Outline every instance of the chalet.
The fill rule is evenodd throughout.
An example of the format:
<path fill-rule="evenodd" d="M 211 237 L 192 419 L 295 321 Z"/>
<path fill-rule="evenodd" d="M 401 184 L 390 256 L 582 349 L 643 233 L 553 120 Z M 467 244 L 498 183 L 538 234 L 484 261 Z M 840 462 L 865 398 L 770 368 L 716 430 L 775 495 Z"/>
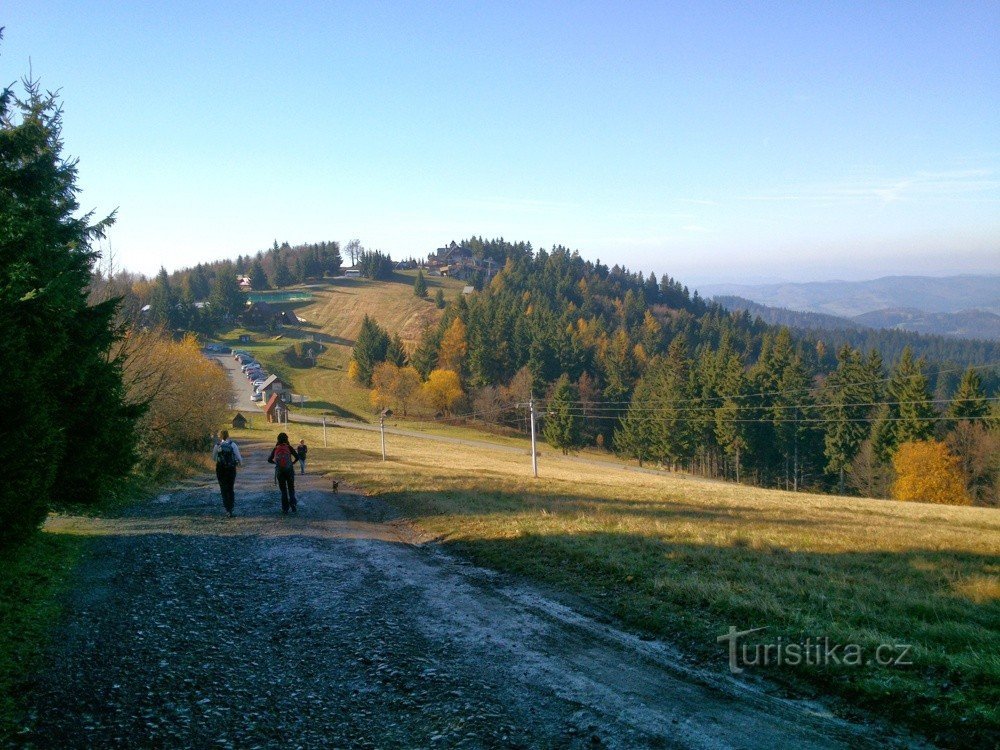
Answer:
<path fill-rule="evenodd" d="M 263 394 L 265 399 L 270 399 L 273 394 L 282 399 L 284 393 L 287 389 L 286 384 L 276 375 L 271 374 L 260 387 L 259 391 Z"/>
<path fill-rule="evenodd" d="M 238 429 L 243 429 L 247 427 L 248 421 L 241 413 L 237 413 L 232 421 L 232 427 Z"/>
<path fill-rule="evenodd" d="M 251 282 L 249 276 L 245 275 L 237 275 L 237 280 L 240 290 L 241 291 L 246 292 L 251 291 L 252 287 Z"/>

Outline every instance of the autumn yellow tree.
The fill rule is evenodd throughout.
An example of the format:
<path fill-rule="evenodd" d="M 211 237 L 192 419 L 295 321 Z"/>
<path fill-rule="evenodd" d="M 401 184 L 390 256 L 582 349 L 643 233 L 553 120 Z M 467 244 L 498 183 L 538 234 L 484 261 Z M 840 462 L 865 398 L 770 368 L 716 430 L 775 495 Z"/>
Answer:
<path fill-rule="evenodd" d="M 455 318 L 443 335 L 439 349 L 438 364 L 440 369 L 458 373 L 462 371 L 467 350 L 466 327 L 461 318 Z"/>
<path fill-rule="evenodd" d="M 464 394 L 462 390 L 458 375 L 454 371 L 445 369 L 436 369 L 431 372 L 427 381 L 421 386 L 421 393 L 426 403 L 437 412 L 449 413 L 451 409 Z"/>
<path fill-rule="evenodd" d="M 893 457 L 893 466 L 896 476 L 892 486 L 892 497 L 897 500 L 959 505 L 968 505 L 972 502 L 967 492 L 959 459 L 939 440 L 905 442 L 900 445 Z"/>
<path fill-rule="evenodd" d="M 420 376 L 417 370 L 412 366 L 399 368 L 392 387 L 393 396 L 398 407 L 402 411 L 403 417 L 407 416 L 409 406 L 418 392 L 421 386 Z"/>
<path fill-rule="evenodd" d="M 156 461 L 162 452 L 203 449 L 212 434 L 224 421 L 233 398 L 231 384 L 222 367 L 204 356 L 196 339 L 190 335 L 177 342 L 161 332 L 149 330 L 132 330 L 122 339 L 118 353 L 123 362 L 123 377 L 129 402 L 147 404 L 146 411 L 138 426 L 141 453 Z"/>
<path fill-rule="evenodd" d="M 377 412 L 390 406 L 394 399 L 394 385 L 399 373 L 399 368 L 391 362 L 381 362 L 375 368 L 372 374 L 372 388 L 370 394 L 370 400 L 373 407 Z"/>

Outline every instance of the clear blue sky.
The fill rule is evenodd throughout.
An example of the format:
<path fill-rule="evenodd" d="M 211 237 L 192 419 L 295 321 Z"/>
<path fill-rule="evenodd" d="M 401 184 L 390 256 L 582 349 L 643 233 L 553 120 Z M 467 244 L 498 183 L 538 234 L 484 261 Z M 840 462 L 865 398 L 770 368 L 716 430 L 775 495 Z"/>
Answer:
<path fill-rule="evenodd" d="M 571 246 L 587 257 L 673 275 L 686 282 L 867 278 L 888 273 L 1000 272 L 1000 2 L 668 3 L 490 3 L 60 2 L 9 0 L 0 10 L 6 37 L 0 49 L 0 80 L 10 83 L 30 70 L 46 87 L 62 89 L 67 153 L 79 158 L 83 206 L 103 212 L 120 208 L 111 243 L 125 266 L 148 273 L 266 248 L 274 241 L 360 240 L 398 256 L 423 255 L 446 241 L 476 234 Z"/>

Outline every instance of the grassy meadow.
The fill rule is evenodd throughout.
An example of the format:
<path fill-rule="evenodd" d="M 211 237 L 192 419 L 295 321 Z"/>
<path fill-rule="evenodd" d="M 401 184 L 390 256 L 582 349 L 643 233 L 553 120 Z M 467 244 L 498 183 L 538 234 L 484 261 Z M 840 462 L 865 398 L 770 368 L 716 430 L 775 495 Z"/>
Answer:
<path fill-rule="evenodd" d="M 485 565 L 520 575 L 580 597 L 627 626 L 673 642 L 710 667 L 726 670 L 726 651 L 715 639 L 732 625 L 741 630 L 766 625 L 759 642 L 791 641 L 827 636 L 833 643 L 858 644 L 868 651 L 882 644 L 908 644 L 912 666 L 766 667 L 756 672 L 804 691 L 843 698 L 845 707 L 859 706 L 920 729 L 945 745 L 987 743 L 1000 728 L 1000 515 L 994 510 L 791 493 L 589 464 L 546 451 L 540 460 L 540 480 L 530 478 L 530 454 L 448 445 L 411 437 L 388 436 L 390 461 L 381 462 L 377 433 L 330 428 L 330 448 L 323 448 L 321 428 L 293 425 L 291 437 L 310 441 L 310 470 L 327 472 L 366 493 L 387 500 L 427 536 Z M 262 432 L 246 432 L 237 437 L 260 439 Z"/>

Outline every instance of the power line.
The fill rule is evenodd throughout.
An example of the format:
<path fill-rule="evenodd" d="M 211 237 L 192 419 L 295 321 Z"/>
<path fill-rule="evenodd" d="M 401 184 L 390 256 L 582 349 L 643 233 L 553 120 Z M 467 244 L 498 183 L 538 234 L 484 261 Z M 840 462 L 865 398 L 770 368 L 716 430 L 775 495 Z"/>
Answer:
<path fill-rule="evenodd" d="M 950 404 L 954 400 L 940 399 L 922 399 L 920 400 L 862 402 L 843 404 L 807 403 L 791 404 L 738 405 L 738 408 L 749 411 L 758 410 L 822 409 L 820 410 L 918 404 Z M 597 412 L 626 413 L 635 412 L 675 413 L 680 412 L 694 412 L 722 408 L 726 406 L 666 407 L 641 406 L 632 403 L 627 407 L 606 407 L 603 402 L 589 402 L 572 400 L 564 402 L 586 414 Z M 1000 401 L 1000 397 L 984 397 L 980 400 L 989 402 Z M 673 403 L 681 404 L 690 403 L 690 399 L 682 399 Z M 972 399 L 962 399 L 967 402 Z"/>

